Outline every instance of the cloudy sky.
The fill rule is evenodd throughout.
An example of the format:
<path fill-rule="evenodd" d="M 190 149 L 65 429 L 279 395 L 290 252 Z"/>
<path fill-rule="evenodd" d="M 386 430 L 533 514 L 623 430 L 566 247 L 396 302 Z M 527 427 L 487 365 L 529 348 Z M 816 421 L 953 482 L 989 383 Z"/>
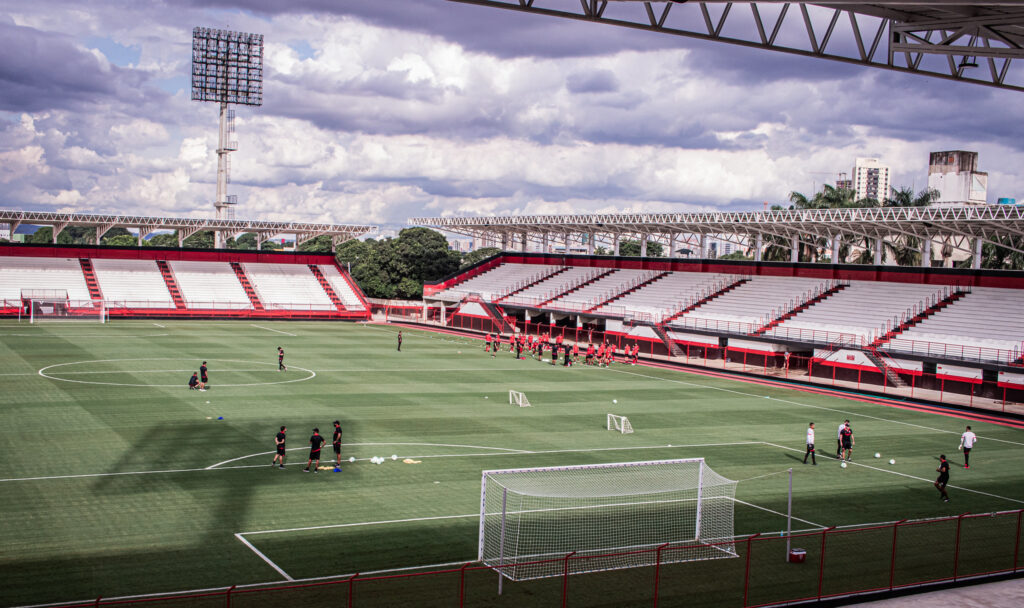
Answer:
<path fill-rule="evenodd" d="M 264 106 L 237 108 L 238 152 L 232 154 L 232 193 L 239 195 L 238 217 L 401 226 L 413 215 L 760 209 L 763 202 L 783 203 L 792 190 L 808 193 L 839 171 L 849 171 L 856 156 L 877 156 L 894 168 L 894 186 L 925 187 L 929 150 L 966 149 L 980 152 L 980 168 L 990 173 L 989 201 L 1001 196 L 1024 198 L 1024 94 L 610 27 L 431 0 L 0 0 L 0 208 L 184 216 L 211 216 L 216 166 L 217 105 L 190 101 L 191 32 L 197 25 L 263 33 L 266 43 Z"/>

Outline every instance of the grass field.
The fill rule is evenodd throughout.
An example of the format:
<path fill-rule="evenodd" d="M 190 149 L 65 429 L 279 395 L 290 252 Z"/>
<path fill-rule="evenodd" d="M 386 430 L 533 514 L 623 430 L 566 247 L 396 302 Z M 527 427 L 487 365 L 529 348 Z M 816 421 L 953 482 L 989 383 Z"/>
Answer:
<path fill-rule="evenodd" d="M 794 528 L 808 528 L 1024 508 L 1024 431 L 972 422 L 980 440 L 967 472 L 956 449 L 964 420 L 786 389 L 641 366 L 563 368 L 483 354 L 480 341 L 405 329 L 402 353 L 395 350 L 395 327 L 336 323 L 117 321 L 104 325 L 86 323 L 26 325 L 4 320 L 0 325 L 0 417 L 2 518 L 0 522 L 0 606 L 14 606 L 307 578 L 475 560 L 482 470 L 703 456 L 716 472 L 740 482 L 737 492 L 736 534 L 777 531 L 785 527 L 786 475 L 778 474 L 794 466 Z M 328 435 L 334 418 L 343 422 L 345 463 L 342 473 L 303 474 L 309 433 L 315 425 Z M 834 429 L 846 417 L 853 421 L 857 443 L 854 464 L 845 470 L 824 455 L 834 453 Z M 558 579 L 514 587 L 504 605 L 551 605 L 549 591 L 560 596 Z M 951 503 L 942 503 L 931 484 L 940 452 L 952 460 Z M 273 437 L 281 424 L 289 426 L 289 464 L 284 471 L 270 466 Z M 817 467 L 801 464 L 805 428 L 816 421 L 820 456 Z M 209 361 L 212 390 L 188 392 L 185 381 L 203 359 Z M 607 412 L 628 415 L 636 432 L 625 436 L 603 429 Z M 534 407 L 509 407 L 508 389 L 525 391 Z M 592 605 L 622 605 L 596 587 L 589 599 Z M 619 589 L 638 574 L 618 571 L 605 578 Z M 276 346 L 285 348 L 288 372 L 277 372 Z M 370 456 L 388 456 L 384 465 L 369 464 Z"/>

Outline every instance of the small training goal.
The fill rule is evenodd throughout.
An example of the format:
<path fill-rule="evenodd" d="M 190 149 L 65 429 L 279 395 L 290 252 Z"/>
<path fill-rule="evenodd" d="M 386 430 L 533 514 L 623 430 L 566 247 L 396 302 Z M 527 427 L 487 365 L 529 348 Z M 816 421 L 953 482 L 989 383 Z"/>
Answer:
<path fill-rule="evenodd" d="M 509 394 L 509 402 L 511 405 L 515 405 L 519 407 L 530 407 L 531 405 L 524 393 L 510 389 Z"/>
<path fill-rule="evenodd" d="M 609 413 L 608 412 L 606 423 L 607 430 L 611 431 L 612 430 L 617 431 L 623 434 L 633 433 L 633 429 L 630 422 L 626 416 L 621 416 Z"/>
<path fill-rule="evenodd" d="M 483 471 L 482 480 L 478 559 L 508 579 L 517 581 L 572 574 L 738 556 L 733 545 L 735 482 L 713 472 L 701 458 L 623 463 Z"/>

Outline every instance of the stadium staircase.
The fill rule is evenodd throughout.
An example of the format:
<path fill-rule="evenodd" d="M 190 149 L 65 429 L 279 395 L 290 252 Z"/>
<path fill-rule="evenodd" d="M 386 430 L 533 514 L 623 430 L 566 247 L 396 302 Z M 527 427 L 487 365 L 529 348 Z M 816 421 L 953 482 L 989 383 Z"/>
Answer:
<path fill-rule="evenodd" d="M 665 329 L 662 325 L 654 325 L 652 328 L 666 346 L 672 356 L 680 357 L 685 354 L 675 341 L 668 335 Z"/>
<path fill-rule="evenodd" d="M 497 328 L 498 333 L 507 334 L 513 334 L 517 328 L 508 323 L 504 314 L 502 308 L 480 297 L 479 301 L 482 306 L 488 313 Z"/>
<path fill-rule="evenodd" d="M 318 266 L 314 264 L 309 264 L 308 266 L 328 296 L 335 307 L 340 312 L 346 312 L 346 309 L 343 303 Z"/>
<path fill-rule="evenodd" d="M 585 286 L 595 282 L 617 271 L 618 269 L 613 268 L 597 274 L 567 289 L 567 290 L 539 303 L 537 307 L 542 308 L 546 305 L 554 301 L 565 297 L 573 292 L 578 290 Z"/>
<path fill-rule="evenodd" d="M 639 290 L 671 274 L 671 271 L 665 271 L 655 275 L 647 280 L 640 283 L 599 303 L 592 307 L 588 308 L 585 312 L 591 312 L 603 306 L 608 305 L 617 300 L 623 297 Z"/>
<path fill-rule="evenodd" d="M 236 262 L 229 262 L 239 280 L 245 292 L 249 298 L 254 310 L 260 311 L 264 311 L 265 309 L 249 279 L 240 263 Z"/>
<path fill-rule="evenodd" d="M 515 295 L 539 283 L 559 274 L 566 272 L 571 267 L 567 266 L 562 266 L 547 274 L 541 276 L 535 280 L 517 289 L 515 289 L 493 300 L 494 304 L 507 298 Z"/>
<path fill-rule="evenodd" d="M 947 296 L 940 300 L 930 307 L 926 308 L 916 315 L 908 319 L 877 338 L 869 345 L 872 347 L 880 347 L 903 332 L 924 320 L 939 312 L 971 292 L 967 289 L 958 287 Z"/>
<path fill-rule="evenodd" d="M 810 307 L 828 298 L 842 290 L 850 284 L 848 282 L 843 284 L 837 284 L 780 316 L 759 329 L 754 331 L 752 335 L 760 336 L 778 325 L 804 311 Z"/>
<path fill-rule="evenodd" d="M 663 319 L 661 324 L 666 325 L 684 314 L 694 310 L 714 299 L 719 297 L 748 282 L 751 279 L 743 278 L 735 281 L 725 286 L 721 289 L 702 298 L 679 311 Z"/>
<path fill-rule="evenodd" d="M 177 310 L 182 310 L 186 309 L 186 304 L 179 287 L 176 279 L 167 261 L 163 260 L 157 260 L 156 262 Z"/>
<path fill-rule="evenodd" d="M 874 347 L 869 345 L 862 351 L 868 359 L 878 367 L 885 375 L 889 384 L 895 387 L 900 388 L 908 386 L 900 377 L 885 361 L 889 358 Z"/>
<path fill-rule="evenodd" d="M 91 259 L 87 258 L 80 258 L 79 260 L 90 296 L 94 303 L 101 303 L 104 298 L 97 279 Z"/>

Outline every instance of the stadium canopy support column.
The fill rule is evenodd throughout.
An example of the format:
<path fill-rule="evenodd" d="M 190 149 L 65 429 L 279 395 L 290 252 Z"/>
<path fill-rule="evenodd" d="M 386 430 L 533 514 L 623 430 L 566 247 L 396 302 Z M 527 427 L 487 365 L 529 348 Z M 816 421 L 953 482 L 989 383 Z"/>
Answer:
<path fill-rule="evenodd" d="M 527 252 L 528 236 L 526 232 L 523 232 L 521 235 L 522 240 L 521 245 L 521 250 L 523 253 Z"/>
<path fill-rule="evenodd" d="M 669 236 L 668 243 L 669 247 L 668 256 L 670 259 L 675 257 L 676 251 L 676 240 L 677 234 L 672 232 Z"/>
<path fill-rule="evenodd" d="M 545 231 L 542 235 L 542 253 L 549 253 L 549 233 Z"/>
<path fill-rule="evenodd" d="M 641 236 L 640 243 L 640 257 L 647 257 L 647 248 L 649 235 L 645 234 Z"/>
<path fill-rule="evenodd" d="M 595 245 L 594 243 L 595 239 L 595 233 L 592 232 L 587 234 L 587 251 L 588 255 L 594 255 Z"/>
<path fill-rule="evenodd" d="M 66 222 L 62 223 L 58 223 L 53 225 L 52 230 L 52 243 L 57 244 L 58 237 L 69 224 Z M 11 232 L 13 236 L 14 230 L 12 227 Z"/>
<path fill-rule="evenodd" d="M 503 233 L 501 239 L 501 245 L 502 251 L 509 251 L 509 238 L 507 233 Z"/>
<path fill-rule="evenodd" d="M 840 234 L 835 234 L 832 239 L 832 246 L 830 254 L 830 263 L 835 264 L 841 263 L 838 261 L 841 247 L 841 242 L 842 238 Z"/>
<path fill-rule="evenodd" d="M 759 263 L 762 259 L 763 243 L 763 234 L 757 233 L 755 240 L 754 261 Z"/>
<path fill-rule="evenodd" d="M 882 264 L 883 260 L 884 242 L 883 238 L 876 238 L 874 244 L 875 245 L 874 252 L 874 265 L 878 266 Z"/>
<path fill-rule="evenodd" d="M 702 259 L 707 259 L 707 239 L 706 235 L 702 233 L 699 237 L 699 241 L 700 257 Z"/>
<path fill-rule="evenodd" d="M 571 241 L 569 232 L 563 232 L 563 238 L 564 246 L 563 255 L 568 255 L 570 252 Z"/>
<path fill-rule="evenodd" d="M 799 260 L 799 239 L 796 235 L 791 238 L 791 242 L 790 263 L 797 263 Z"/>
<path fill-rule="evenodd" d="M 620 234 L 616 233 L 614 236 L 613 247 L 613 253 L 617 258 L 620 254 Z"/>
<path fill-rule="evenodd" d="M 974 253 L 972 261 L 972 269 L 980 269 L 981 265 L 983 248 L 983 242 L 981 238 L 977 238 L 975 241 Z"/>
<path fill-rule="evenodd" d="M 922 241 L 921 246 L 921 267 L 931 267 L 932 247 L 932 241 L 930 236 L 926 236 Z"/>

